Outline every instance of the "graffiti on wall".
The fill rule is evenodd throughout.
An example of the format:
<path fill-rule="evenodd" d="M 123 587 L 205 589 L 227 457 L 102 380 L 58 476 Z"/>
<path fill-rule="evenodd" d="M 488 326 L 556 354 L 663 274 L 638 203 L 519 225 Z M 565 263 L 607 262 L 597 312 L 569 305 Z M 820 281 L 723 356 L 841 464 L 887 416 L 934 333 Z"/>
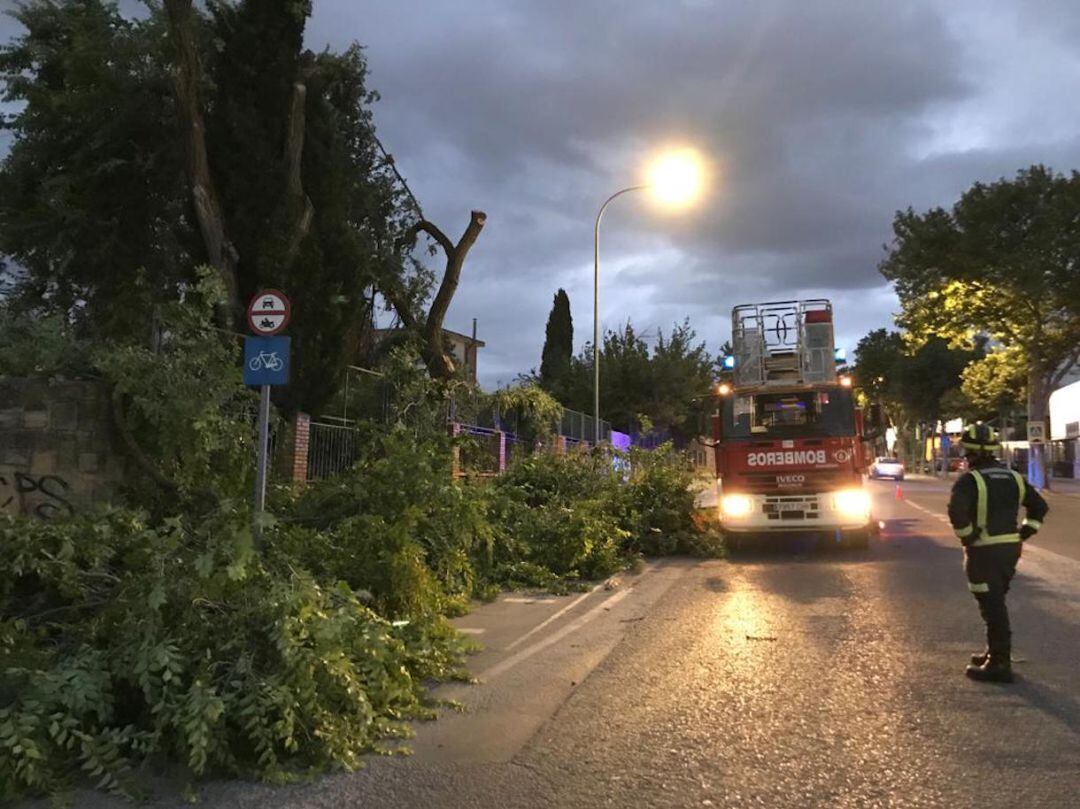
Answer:
<path fill-rule="evenodd" d="M 70 485 L 61 477 L 53 474 L 34 475 L 17 472 L 0 472 L 0 512 L 48 519 L 74 514 L 74 509 L 66 497 Z"/>

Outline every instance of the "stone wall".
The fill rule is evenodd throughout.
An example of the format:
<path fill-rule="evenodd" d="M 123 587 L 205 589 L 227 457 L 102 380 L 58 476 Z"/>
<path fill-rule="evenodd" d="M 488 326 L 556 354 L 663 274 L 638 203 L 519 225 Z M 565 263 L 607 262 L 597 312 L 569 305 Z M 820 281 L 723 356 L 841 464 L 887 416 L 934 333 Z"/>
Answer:
<path fill-rule="evenodd" d="M 113 438 L 106 392 L 100 384 L 88 381 L 52 381 L 41 379 L 0 378 L 0 512 L 22 514 L 46 519 L 71 513 L 112 499 L 122 481 L 125 464 Z"/>

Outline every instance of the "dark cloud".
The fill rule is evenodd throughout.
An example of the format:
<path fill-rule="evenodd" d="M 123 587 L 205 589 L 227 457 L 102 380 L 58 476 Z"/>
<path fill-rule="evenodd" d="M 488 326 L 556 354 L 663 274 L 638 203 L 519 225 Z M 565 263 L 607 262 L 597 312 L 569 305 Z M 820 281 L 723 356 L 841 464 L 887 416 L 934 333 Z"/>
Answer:
<path fill-rule="evenodd" d="M 638 181 L 645 159 L 667 144 L 695 144 L 713 163 L 712 191 L 697 208 L 676 216 L 659 213 L 641 193 L 613 202 L 601 229 L 602 321 L 611 327 L 629 319 L 652 334 L 687 316 L 713 348 L 725 340 L 729 310 L 735 302 L 824 294 L 836 300 L 840 336 L 852 345 L 868 329 L 888 324 L 897 302 L 876 272 L 896 209 L 951 204 L 973 181 L 1008 176 L 1036 161 L 1067 171 L 1080 163 L 1080 113 L 1073 101 L 1080 92 L 1080 5 L 1073 0 L 975 0 L 892 2 L 881 0 L 762 0 L 756 2 L 569 0 L 476 0 L 470 3 L 356 3 L 351 0 L 315 0 L 309 46 L 342 48 L 354 40 L 367 47 L 379 132 L 430 217 L 455 236 L 466 225 L 470 208 L 486 209 L 489 223 L 471 252 L 447 325 L 466 332 L 475 316 L 487 345 L 480 366 L 485 383 L 506 382 L 537 363 L 553 291 L 562 285 L 571 295 L 578 345 L 591 337 L 593 223 L 600 203 L 613 191 Z"/>

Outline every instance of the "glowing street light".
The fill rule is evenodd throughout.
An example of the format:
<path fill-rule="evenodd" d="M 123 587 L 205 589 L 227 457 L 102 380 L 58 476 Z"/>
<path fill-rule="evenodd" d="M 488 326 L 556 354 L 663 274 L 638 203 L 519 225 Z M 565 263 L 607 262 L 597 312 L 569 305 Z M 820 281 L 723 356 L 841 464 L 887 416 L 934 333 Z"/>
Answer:
<path fill-rule="evenodd" d="M 649 169 L 647 186 L 657 200 L 666 206 L 680 208 L 690 205 L 700 196 L 704 183 L 704 173 L 701 160 L 698 154 L 690 149 L 681 149 L 663 155 L 655 161 Z"/>
<path fill-rule="evenodd" d="M 621 189 L 606 199 L 598 211 L 594 229 L 594 329 L 593 352 L 594 374 L 594 447 L 600 443 L 599 291 L 599 232 L 601 219 L 607 206 L 619 196 L 636 190 L 649 190 L 658 202 L 675 209 L 686 207 L 699 197 L 704 185 L 704 172 L 702 160 L 693 149 L 679 149 L 662 155 L 649 167 L 646 183 Z"/>

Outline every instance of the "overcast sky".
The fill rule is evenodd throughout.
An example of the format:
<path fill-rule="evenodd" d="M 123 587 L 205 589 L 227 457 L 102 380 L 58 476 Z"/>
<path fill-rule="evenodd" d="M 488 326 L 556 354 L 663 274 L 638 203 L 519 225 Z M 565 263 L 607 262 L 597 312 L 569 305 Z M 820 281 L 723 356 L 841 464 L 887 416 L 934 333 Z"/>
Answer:
<path fill-rule="evenodd" d="M 341 49 L 356 40 L 367 47 L 371 87 L 383 94 L 374 111 L 379 134 L 430 218 L 456 239 L 474 207 L 488 212 L 487 225 L 469 257 L 446 326 L 467 333 L 475 316 L 486 344 L 479 361 L 482 381 L 490 387 L 538 365 L 546 319 L 557 287 L 570 293 L 577 347 L 592 338 L 592 227 L 599 205 L 611 192 L 640 181 L 648 158 L 669 145 L 693 145 L 712 163 L 710 191 L 697 207 L 676 216 L 657 209 L 643 192 L 622 197 L 608 208 L 601 231 L 601 322 L 606 329 L 630 320 L 649 335 L 687 317 L 713 352 L 727 337 L 729 311 L 735 303 L 822 295 L 833 299 L 840 338 L 849 348 L 870 329 L 889 325 L 898 304 L 876 270 L 897 208 L 949 205 L 975 180 L 992 180 L 1038 161 L 1062 171 L 1080 167 L 1080 6 L 1076 0 L 890 0 L 727 0 L 428 0 L 316 0 L 308 46 Z"/>

